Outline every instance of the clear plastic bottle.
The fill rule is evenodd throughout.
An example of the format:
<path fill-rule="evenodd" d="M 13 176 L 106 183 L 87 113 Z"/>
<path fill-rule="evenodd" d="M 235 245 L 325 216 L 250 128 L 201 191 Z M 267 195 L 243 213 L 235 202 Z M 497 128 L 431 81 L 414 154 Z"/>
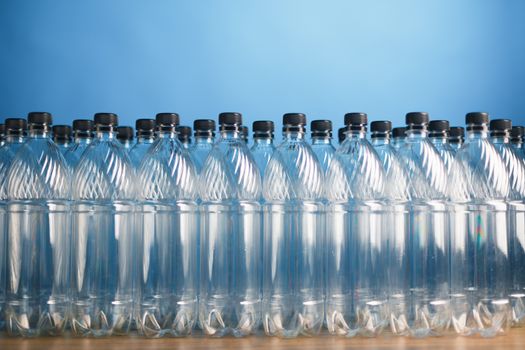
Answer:
<path fill-rule="evenodd" d="M 6 140 L 6 131 L 5 124 L 0 124 L 0 147 L 4 145 Z"/>
<path fill-rule="evenodd" d="M 135 202 L 136 195 L 134 171 L 127 152 L 123 146 L 116 138 L 117 115 L 110 113 L 97 113 L 94 118 L 96 133 L 96 137 L 83 154 L 75 170 L 72 183 L 73 207 L 72 272 L 72 317 L 71 328 L 74 336 L 103 336 L 128 334 L 132 322 L 133 276 L 133 262 L 135 249 L 133 245 L 136 227 L 142 227 L 140 223 L 136 223 Z"/>
<path fill-rule="evenodd" d="M 405 127 L 394 127 L 392 131 L 392 141 L 391 143 L 393 147 L 397 150 L 398 150 L 404 146 L 406 137 L 406 132 L 407 128 Z"/>
<path fill-rule="evenodd" d="M 507 204 L 505 200 L 509 193 L 509 179 L 505 164 L 494 145 L 489 141 L 488 126 L 488 113 L 475 112 L 466 114 L 467 137 L 464 144 L 455 156 L 463 165 L 467 173 L 467 178 L 472 188 L 472 198 L 468 205 L 468 220 L 467 243 L 465 251 L 466 259 L 466 276 L 451 280 L 453 293 L 462 289 L 467 296 L 469 309 L 465 322 L 465 335 L 480 334 L 485 337 L 493 336 L 506 331 L 511 322 L 509 301 L 507 295 L 510 267 L 510 258 L 508 248 Z"/>
<path fill-rule="evenodd" d="M 18 150 L 24 144 L 27 127 L 26 119 L 9 118 L 5 120 L 5 144 L 0 147 L 0 332 L 5 331 L 5 317 L 7 278 L 8 269 L 7 267 L 8 243 L 7 238 L 8 234 L 7 213 L 7 203 L 8 199 L 7 182 L 7 176 L 9 168 Z"/>
<path fill-rule="evenodd" d="M 241 136 L 242 117 L 240 113 L 229 112 L 219 114 L 220 136 L 206 160 L 200 174 L 201 220 L 201 272 L 199 310 L 199 323 L 205 335 L 219 337 L 231 333 L 236 337 L 248 335 L 255 332 L 260 324 L 261 290 L 261 178 L 254 160 Z"/>
<path fill-rule="evenodd" d="M 215 121 L 211 119 L 196 119 L 193 124 L 194 134 L 194 144 L 190 150 L 193 160 L 199 173 L 206 159 L 211 151 L 213 147 L 215 136 Z"/>
<path fill-rule="evenodd" d="M 335 153 L 335 149 L 332 143 L 332 122 L 329 120 L 315 120 L 311 122 L 311 132 L 312 142 L 311 147 L 317 158 L 325 174 Z"/>
<path fill-rule="evenodd" d="M 241 138 L 247 145 L 249 141 L 249 130 L 247 126 L 242 126 L 241 131 Z"/>
<path fill-rule="evenodd" d="M 508 232 L 511 274 L 508 288 L 512 311 L 512 322 L 516 325 L 523 325 L 525 322 L 525 165 L 522 155 L 511 146 L 510 139 L 510 132 L 512 128 L 512 124 L 511 120 L 505 119 L 495 119 L 490 121 L 490 130 L 491 140 L 501 156 L 506 166 L 509 179 L 510 192 L 507 200 L 508 206 Z"/>
<path fill-rule="evenodd" d="M 346 127 L 343 127 L 338 129 L 338 144 L 341 145 L 344 141 L 346 137 Z"/>
<path fill-rule="evenodd" d="M 93 139 L 93 121 L 85 119 L 78 119 L 73 121 L 73 132 L 74 138 L 73 145 L 69 147 L 64 156 L 69 166 L 73 169 L 77 165 L 80 158 Z"/>
<path fill-rule="evenodd" d="M 178 115 L 173 113 L 157 114 L 158 138 L 144 158 L 138 171 L 139 197 L 142 203 L 143 238 L 140 245 L 144 249 L 136 256 L 141 257 L 140 269 L 141 297 L 139 322 L 139 329 L 144 336 L 152 338 L 171 336 L 186 336 L 190 334 L 197 318 L 197 292 L 198 282 L 197 260 L 199 256 L 197 248 L 199 233 L 199 220 L 197 200 L 198 177 L 195 167 L 189 155 L 177 139 Z"/>
<path fill-rule="evenodd" d="M 338 149 L 328 171 L 326 182 L 328 204 L 326 222 L 327 277 L 326 318 L 328 330 L 331 334 L 351 337 L 360 334 L 366 336 L 378 336 L 389 324 L 387 271 L 385 267 L 387 260 L 387 243 L 385 213 L 385 206 L 382 202 L 385 176 L 380 159 L 372 146 L 366 139 L 367 115 L 363 113 L 347 113 L 344 118 L 347 129 L 346 139 Z"/>
<path fill-rule="evenodd" d="M 129 152 L 130 158 L 133 165 L 136 169 L 139 167 L 142 160 L 148 151 L 155 140 L 155 133 L 156 123 L 155 119 L 138 119 L 135 124 L 136 134 L 136 142 Z"/>
<path fill-rule="evenodd" d="M 51 114 L 44 112 L 32 112 L 28 114 L 29 136 L 26 142 L 19 149 L 9 168 L 7 177 L 8 254 L 7 299 L 8 303 L 6 312 L 7 330 L 9 334 L 30 337 L 42 335 L 62 335 L 68 321 L 68 299 L 71 225 L 69 199 L 70 191 L 70 171 L 59 149 L 53 142 L 50 135 L 52 120 Z"/>
<path fill-rule="evenodd" d="M 54 142 L 59 148 L 63 155 L 64 155 L 72 145 L 72 131 L 71 126 L 67 125 L 54 125 L 52 128 L 52 137 Z"/>
<path fill-rule="evenodd" d="M 449 266 L 449 227 L 446 203 L 447 195 L 447 171 L 444 163 L 439 153 L 427 137 L 428 114 L 424 112 L 411 112 L 406 115 L 407 126 L 405 143 L 399 150 L 398 154 L 407 171 L 411 183 L 410 224 L 410 241 L 409 246 L 411 291 L 408 324 L 410 328 L 410 334 L 415 337 L 425 337 L 431 335 L 442 335 L 447 329 L 450 321 L 449 284 L 450 271 Z"/>
<path fill-rule="evenodd" d="M 276 149 L 269 162 L 264 176 L 263 195 L 265 200 L 264 215 L 264 244 L 263 325 L 266 334 L 284 337 L 295 337 L 300 334 L 315 335 L 319 333 L 323 324 L 324 314 L 324 279 L 323 275 L 324 245 L 324 210 L 323 202 L 324 174 L 315 154 L 305 139 L 306 116 L 300 113 L 288 113 L 283 116 L 283 141 Z"/>
<path fill-rule="evenodd" d="M 133 141 L 134 137 L 134 132 L 132 127 L 130 126 L 118 126 L 117 129 L 117 140 L 123 145 L 125 150 L 129 153 L 131 149 L 132 149 L 134 145 Z"/>
<path fill-rule="evenodd" d="M 464 142 L 465 136 L 465 130 L 463 127 L 459 127 L 455 126 L 457 127 L 450 127 L 448 133 L 448 143 L 454 152 L 455 153 L 460 149 Z"/>
<path fill-rule="evenodd" d="M 191 127 L 187 126 L 178 126 L 177 129 L 178 138 L 183 147 L 187 150 L 191 148 L 191 134 L 192 132 Z"/>
<path fill-rule="evenodd" d="M 253 132 L 253 145 L 250 149 L 259 170 L 263 177 L 269 161 L 275 149 L 273 141 L 274 137 L 274 125 L 273 121 L 255 121 L 252 126 Z"/>
<path fill-rule="evenodd" d="M 410 183 L 406 172 L 390 140 L 392 126 L 390 121 L 375 121 L 370 124 L 371 134 L 371 143 L 379 157 L 385 174 L 385 184 L 383 192 L 387 206 L 383 218 L 385 222 L 384 227 L 389 227 L 386 231 L 387 251 L 385 260 L 386 282 L 388 289 L 390 316 L 390 330 L 395 335 L 407 335 L 409 331 L 407 308 L 409 299 L 409 235 L 409 218 L 408 214 L 410 194 Z"/>

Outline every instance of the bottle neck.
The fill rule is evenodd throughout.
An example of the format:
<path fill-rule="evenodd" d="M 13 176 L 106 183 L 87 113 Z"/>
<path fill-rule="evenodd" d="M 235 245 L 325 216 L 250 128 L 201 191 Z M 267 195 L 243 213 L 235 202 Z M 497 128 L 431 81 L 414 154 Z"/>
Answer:
<path fill-rule="evenodd" d="M 23 143 L 25 138 L 23 132 L 19 132 L 21 133 L 9 133 L 6 135 L 5 142 L 8 143 Z"/>
<path fill-rule="evenodd" d="M 346 133 L 346 138 L 352 140 L 357 140 L 366 139 L 366 129 L 364 129 L 359 130 L 348 130 Z"/>
<path fill-rule="evenodd" d="M 372 145 L 377 146 L 385 145 L 389 145 L 390 143 L 390 137 L 386 136 L 378 137 L 377 135 L 375 138 L 374 136 L 371 140 Z"/>
<path fill-rule="evenodd" d="M 29 130 L 29 137 L 32 138 L 49 138 L 51 135 L 50 129 L 48 125 L 46 124 L 31 124 Z"/>
<path fill-rule="evenodd" d="M 233 128 L 231 129 L 222 129 L 220 132 L 221 138 L 224 139 L 237 139 L 241 140 L 241 132 L 240 128 Z"/>
<path fill-rule="evenodd" d="M 448 138 L 445 136 L 447 135 L 438 135 L 440 136 L 436 136 L 430 137 L 430 139 L 432 143 L 437 145 L 438 144 L 445 144 L 449 143 Z"/>
<path fill-rule="evenodd" d="M 497 135 L 491 137 L 491 141 L 495 144 L 506 144 L 510 143 L 510 138 L 506 135 Z"/>
<path fill-rule="evenodd" d="M 195 144 L 210 144 L 214 142 L 214 140 L 212 136 L 210 135 L 206 135 L 208 136 L 194 136 Z"/>
<path fill-rule="evenodd" d="M 323 136 L 325 137 L 312 137 L 312 145 L 330 145 L 331 143 L 331 137 L 327 136 Z"/>
<path fill-rule="evenodd" d="M 467 130 L 467 136 L 466 140 L 483 139 L 488 139 L 489 135 L 489 133 L 486 127 L 485 127 L 481 129 L 477 129 Z"/>
<path fill-rule="evenodd" d="M 407 130 L 406 140 L 410 142 L 416 142 L 427 138 L 428 134 L 427 130 L 424 127 L 420 129 L 411 129 Z"/>
<path fill-rule="evenodd" d="M 149 144 L 154 142 L 154 136 L 153 134 L 149 135 L 144 135 L 141 134 L 137 135 L 137 143 L 140 144 Z"/>
<path fill-rule="evenodd" d="M 273 138 L 269 137 L 253 137 L 254 145 L 271 145 L 273 142 Z"/>
<path fill-rule="evenodd" d="M 295 131 L 287 130 L 283 132 L 283 138 L 287 140 L 304 140 L 305 136 L 305 132 L 301 130 L 302 131 Z"/>

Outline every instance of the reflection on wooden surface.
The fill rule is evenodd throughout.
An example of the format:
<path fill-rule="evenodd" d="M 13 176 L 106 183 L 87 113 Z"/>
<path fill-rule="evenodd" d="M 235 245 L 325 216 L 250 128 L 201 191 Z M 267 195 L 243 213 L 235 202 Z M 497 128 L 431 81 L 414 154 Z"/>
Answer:
<path fill-rule="evenodd" d="M 100 339 L 50 338 L 27 339 L 0 338 L 0 350 L 16 349 L 27 350 L 37 349 L 46 350 L 119 349 L 123 350 L 162 349 L 186 349 L 191 350 L 208 349 L 212 350 L 253 349 L 263 350 L 274 349 L 295 349 L 299 350 L 320 349 L 381 349 L 458 349 L 487 350 L 508 349 L 525 350 L 525 328 L 511 330 L 509 335 L 489 339 L 477 338 L 449 337 L 418 339 L 398 338 L 386 335 L 379 338 L 355 338 L 349 339 L 333 337 L 326 335 L 314 338 L 301 337 L 294 339 L 283 339 L 263 337 L 253 337 L 240 339 L 232 338 L 211 339 L 199 337 L 188 338 L 144 339 L 136 336 L 127 338 L 121 337 L 115 337 Z"/>

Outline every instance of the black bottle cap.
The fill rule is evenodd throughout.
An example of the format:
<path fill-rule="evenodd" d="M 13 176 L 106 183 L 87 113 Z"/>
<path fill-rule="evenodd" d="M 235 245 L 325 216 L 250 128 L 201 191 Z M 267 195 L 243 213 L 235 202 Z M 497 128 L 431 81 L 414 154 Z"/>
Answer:
<path fill-rule="evenodd" d="M 242 115 L 241 113 L 233 112 L 224 112 L 219 114 L 218 121 L 219 121 L 219 125 L 241 125 L 242 123 Z"/>
<path fill-rule="evenodd" d="M 484 112 L 471 112 L 466 114 L 465 121 L 465 122 L 468 126 L 469 124 L 480 125 L 489 123 L 489 114 Z"/>
<path fill-rule="evenodd" d="M 392 129 L 392 134 L 394 138 L 404 138 L 406 135 L 407 128 L 405 127 L 396 127 Z"/>
<path fill-rule="evenodd" d="M 490 129 L 491 133 L 498 132 L 507 132 L 511 130 L 512 128 L 512 124 L 511 120 L 507 119 L 495 119 L 490 121 Z"/>
<path fill-rule="evenodd" d="M 117 139 L 121 141 L 129 141 L 133 140 L 133 134 L 134 136 L 133 128 L 130 126 L 121 126 L 117 127 Z"/>
<path fill-rule="evenodd" d="M 267 134 L 275 132 L 274 131 L 274 123 L 273 121 L 265 120 L 259 120 L 261 121 L 257 121 L 253 122 L 252 127 L 254 134 L 261 133 Z"/>
<path fill-rule="evenodd" d="M 285 114 L 284 114 L 282 119 L 283 123 L 283 127 L 286 126 L 290 126 L 294 127 L 297 126 L 304 127 L 306 124 L 306 115 L 302 113 L 287 113 Z"/>
<path fill-rule="evenodd" d="M 52 124 L 52 116 L 50 113 L 46 112 L 29 112 L 28 115 L 27 120 L 29 124 Z"/>
<path fill-rule="evenodd" d="M 118 117 L 116 114 L 112 113 L 107 113 L 101 112 L 103 113 L 96 113 L 94 116 L 94 122 L 96 125 L 107 126 L 117 126 L 118 124 Z"/>
<path fill-rule="evenodd" d="M 446 120 L 431 120 L 428 125 L 429 135 L 430 137 L 447 134 L 450 127 L 449 122 Z"/>
<path fill-rule="evenodd" d="M 25 131 L 27 128 L 27 123 L 26 119 L 20 118 L 8 118 L 5 120 L 5 124 L 6 130 L 10 130 Z"/>
<path fill-rule="evenodd" d="M 182 142 L 187 142 L 190 140 L 192 131 L 191 128 L 192 127 L 187 126 L 179 125 L 181 126 L 177 126 L 176 130 L 178 134 L 178 139 Z"/>
<path fill-rule="evenodd" d="M 385 133 L 390 132 L 392 128 L 392 124 L 391 121 L 386 120 L 384 121 L 374 121 L 370 123 L 370 130 L 373 134 L 374 132 L 381 133 Z"/>
<path fill-rule="evenodd" d="M 311 122 L 311 130 L 312 134 L 318 133 L 327 134 L 331 134 L 332 130 L 332 122 L 329 120 L 315 120 Z"/>
<path fill-rule="evenodd" d="M 193 128 L 196 134 L 203 131 L 206 132 L 214 132 L 216 127 L 215 125 L 215 121 L 212 119 L 196 119 L 193 124 Z"/>
<path fill-rule="evenodd" d="M 77 119 L 72 122 L 73 130 L 73 131 L 78 132 L 90 132 L 93 130 L 94 124 L 92 120 L 84 119 Z"/>
<path fill-rule="evenodd" d="M 450 127 L 449 129 L 448 136 L 451 138 L 463 138 L 465 135 L 465 131 L 463 127 L 459 127 L 455 126 L 456 127 Z"/>
<path fill-rule="evenodd" d="M 158 113 L 156 116 L 156 125 L 159 126 L 175 126 L 179 125 L 179 121 L 180 119 L 178 114 L 176 113 Z"/>
<path fill-rule="evenodd" d="M 525 128 L 522 126 L 513 126 L 510 132 L 511 142 L 521 142 L 525 132 Z"/>
<path fill-rule="evenodd" d="M 156 125 L 156 121 L 153 119 L 137 119 L 135 123 L 135 128 L 137 132 L 137 134 L 141 132 L 154 132 Z"/>
<path fill-rule="evenodd" d="M 429 114 L 426 112 L 410 112 L 405 115 L 406 124 L 409 125 L 419 125 L 428 124 L 429 120 Z"/>
<path fill-rule="evenodd" d="M 72 132 L 72 128 L 68 125 L 54 125 L 52 128 L 53 136 L 54 138 L 59 139 L 69 139 L 71 136 Z"/>
<path fill-rule="evenodd" d="M 346 126 L 353 125 L 366 125 L 368 122 L 367 114 L 365 113 L 356 112 L 352 112 L 350 113 L 346 113 L 344 117 L 344 122 Z"/>
<path fill-rule="evenodd" d="M 346 129 L 346 127 L 343 127 L 338 129 L 338 141 L 340 145 L 346 138 L 347 127 Z"/>

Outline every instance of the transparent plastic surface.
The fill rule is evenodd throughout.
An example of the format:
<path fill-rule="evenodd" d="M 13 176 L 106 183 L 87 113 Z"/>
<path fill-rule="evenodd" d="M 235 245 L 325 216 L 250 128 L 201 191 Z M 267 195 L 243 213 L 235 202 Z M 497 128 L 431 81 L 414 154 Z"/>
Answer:
<path fill-rule="evenodd" d="M 251 149 L 252 154 L 255 162 L 262 176 L 264 176 L 265 171 L 269 161 L 275 149 L 272 139 L 268 138 L 254 138 L 254 143 Z"/>

